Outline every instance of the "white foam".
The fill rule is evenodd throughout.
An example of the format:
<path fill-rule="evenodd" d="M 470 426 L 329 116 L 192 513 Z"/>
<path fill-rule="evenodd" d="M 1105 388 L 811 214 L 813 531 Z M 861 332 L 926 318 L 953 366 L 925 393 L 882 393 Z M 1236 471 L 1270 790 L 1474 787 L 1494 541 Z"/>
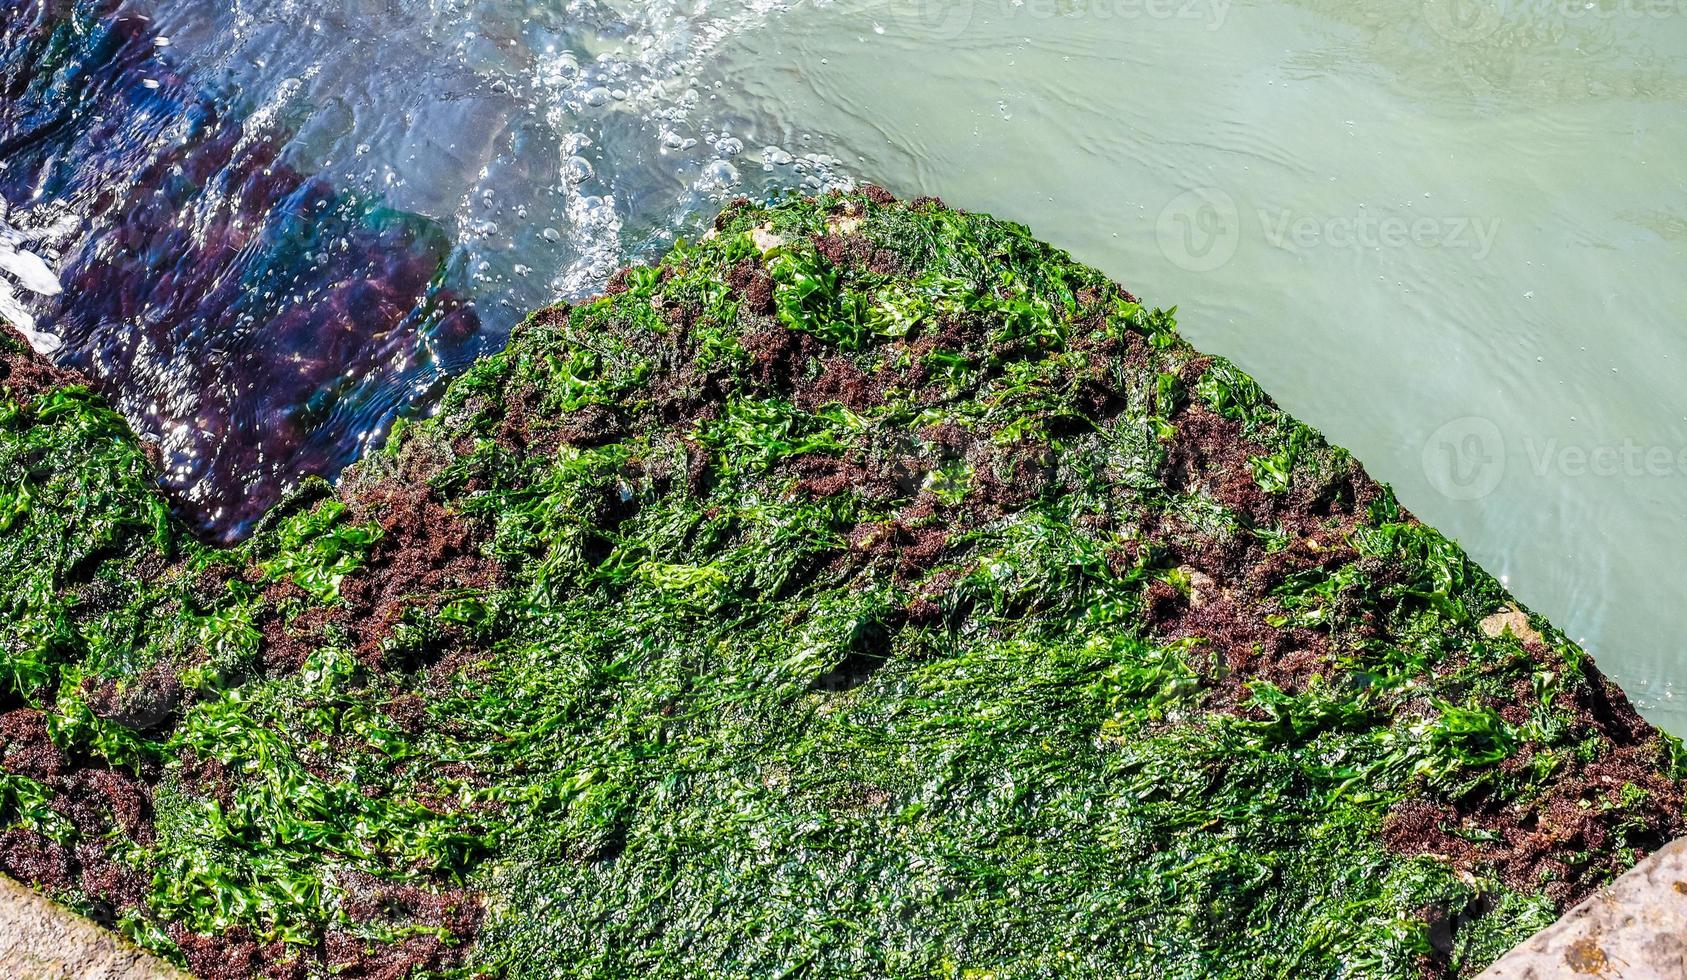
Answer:
<path fill-rule="evenodd" d="M 26 239 L 20 232 L 0 221 L 0 316 L 27 339 L 36 350 L 45 354 L 56 353 L 63 345 L 58 337 L 37 329 L 37 319 L 28 304 L 30 294 L 48 298 L 60 295 L 64 289 L 47 260 L 24 246 Z"/>
<path fill-rule="evenodd" d="M 35 253 L 22 248 L 13 242 L 13 233 L 0 230 L 0 270 L 11 274 L 24 289 L 45 297 L 57 296 L 63 292 L 62 286 L 47 261 Z"/>

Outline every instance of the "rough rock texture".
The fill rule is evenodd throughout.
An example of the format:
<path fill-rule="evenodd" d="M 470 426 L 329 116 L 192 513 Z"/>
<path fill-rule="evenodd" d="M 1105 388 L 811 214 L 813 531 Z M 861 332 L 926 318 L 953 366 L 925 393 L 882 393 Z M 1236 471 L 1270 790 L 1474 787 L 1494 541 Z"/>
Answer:
<path fill-rule="evenodd" d="M 127 943 L 114 934 L 11 881 L 0 876 L 0 975 L 15 980 L 184 980 L 184 973 Z"/>
<path fill-rule="evenodd" d="M 710 236 L 614 276 L 602 298 L 536 313 L 509 344 L 451 384 L 434 416 L 404 426 L 335 486 L 307 483 L 239 547 L 207 547 L 169 515 L 145 451 L 104 403 L 15 350 L 0 352 L 0 868 L 208 977 L 725 976 L 1423 978 L 1471 975 L 1683 831 L 1683 749 L 1646 723 L 1578 648 L 1234 366 L 1188 346 L 1172 318 L 1014 224 L 868 188 L 859 193 L 727 208 Z"/>
<path fill-rule="evenodd" d="M 1501 959 L 1481 975 L 1486 980 L 1549 980 L 1553 978 L 1606 978 L 1610 980 L 1687 980 L 1687 839 L 1681 839 L 1654 853 L 1611 885 L 1590 897 L 1559 921 Z"/>

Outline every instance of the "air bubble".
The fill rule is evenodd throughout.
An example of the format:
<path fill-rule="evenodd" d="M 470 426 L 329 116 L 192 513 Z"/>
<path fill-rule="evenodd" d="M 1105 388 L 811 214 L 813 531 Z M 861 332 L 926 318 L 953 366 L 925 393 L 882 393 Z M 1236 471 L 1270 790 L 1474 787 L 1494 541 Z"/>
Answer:
<path fill-rule="evenodd" d="M 587 181 L 594 176 L 594 168 L 590 161 L 580 156 L 572 156 L 564 164 L 562 170 L 563 179 L 568 183 L 577 184 Z"/>
<path fill-rule="evenodd" d="M 699 185 L 705 189 L 714 190 L 724 189 L 735 185 L 739 178 L 738 169 L 725 160 L 716 160 L 707 165 L 703 170 L 699 180 Z"/>

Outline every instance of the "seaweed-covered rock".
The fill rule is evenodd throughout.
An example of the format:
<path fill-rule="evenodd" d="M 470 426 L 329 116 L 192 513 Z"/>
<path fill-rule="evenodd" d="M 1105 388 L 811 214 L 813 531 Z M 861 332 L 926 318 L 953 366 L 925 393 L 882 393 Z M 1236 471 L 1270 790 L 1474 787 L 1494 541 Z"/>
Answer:
<path fill-rule="evenodd" d="M 465 971 L 522 976 L 1468 976 L 1683 829 L 1681 746 L 1645 724 L 1583 654 L 1312 430 L 1279 411 L 1243 372 L 1182 342 L 1171 319 L 1012 224 L 867 189 L 861 194 L 727 208 L 708 237 L 617 277 L 599 300 L 544 312 L 452 386 L 436 416 L 404 425 L 335 487 L 308 484 L 237 548 L 205 547 L 173 522 L 152 484 L 145 451 L 98 401 L 14 347 L 0 373 L 0 866 L 207 976 L 417 976 Z"/>

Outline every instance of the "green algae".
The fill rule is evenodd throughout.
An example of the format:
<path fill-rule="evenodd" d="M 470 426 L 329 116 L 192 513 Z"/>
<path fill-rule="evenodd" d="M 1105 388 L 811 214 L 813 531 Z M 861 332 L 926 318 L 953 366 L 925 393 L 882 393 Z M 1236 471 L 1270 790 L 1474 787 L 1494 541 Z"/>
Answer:
<path fill-rule="evenodd" d="M 451 386 L 436 417 L 405 424 L 334 491 L 308 484 L 237 549 L 206 548 L 174 524 L 124 423 L 84 391 L 58 388 L 0 402 L 0 702 L 44 722 L 63 766 L 6 765 L 0 795 L 7 867 L 198 970 L 573 976 L 1405 976 L 1471 974 L 1682 827 L 1680 746 L 1638 720 L 1574 645 L 1546 624 L 1490 629 L 1516 603 L 1453 543 L 1413 520 L 1343 452 L 1277 409 L 1242 371 L 1179 340 L 1174 321 L 1009 222 L 871 194 L 728 208 L 709 237 L 623 275 L 604 298 L 543 313 Z M 136 821 L 108 793 L 79 808 L 70 770 L 122 773 L 150 799 Z"/>

